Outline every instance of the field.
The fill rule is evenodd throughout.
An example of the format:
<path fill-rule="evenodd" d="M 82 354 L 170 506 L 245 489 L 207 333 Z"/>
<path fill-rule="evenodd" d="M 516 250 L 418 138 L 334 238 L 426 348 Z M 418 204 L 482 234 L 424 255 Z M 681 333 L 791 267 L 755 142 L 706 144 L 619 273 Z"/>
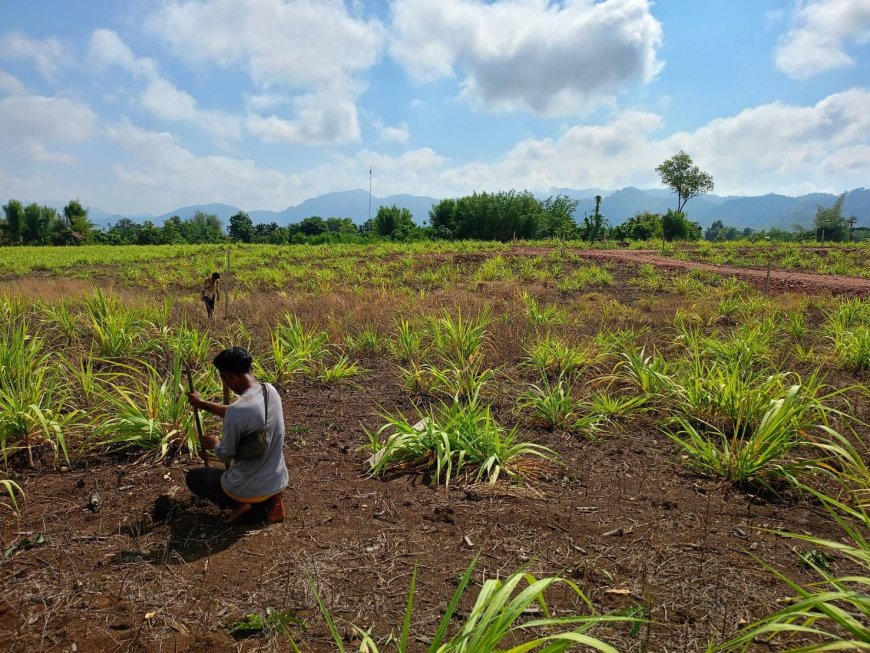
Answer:
<path fill-rule="evenodd" d="M 783 651 L 823 642 L 850 642 L 839 650 L 870 648 L 867 437 L 870 418 L 870 311 L 866 247 L 841 248 L 819 256 L 840 266 L 826 270 L 808 253 L 790 245 L 776 256 L 769 295 L 752 246 L 586 252 L 552 244 L 429 244 L 232 248 L 228 317 L 207 321 L 197 295 L 203 278 L 226 265 L 226 247 L 0 248 L 0 539 L 0 649 L 12 651 L 490 651 L 550 636 L 537 650 L 670 651 Z M 198 465 L 193 421 L 184 396 L 183 362 L 190 363 L 202 394 L 221 396 L 210 359 L 230 343 L 250 348 L 259 378 L 275 383 L 283 399 L 290 487 L 285 493 L 288 518 L 282 525 L 221 526 L 217 508 L 190 499 L 183 472 Z M 691 260 L 743 269 L 694 269 Z M 208 418 L 205 429 L 217 433 L 219 421 Z M 794 269 L 829 275 L 789 276 Z"/>

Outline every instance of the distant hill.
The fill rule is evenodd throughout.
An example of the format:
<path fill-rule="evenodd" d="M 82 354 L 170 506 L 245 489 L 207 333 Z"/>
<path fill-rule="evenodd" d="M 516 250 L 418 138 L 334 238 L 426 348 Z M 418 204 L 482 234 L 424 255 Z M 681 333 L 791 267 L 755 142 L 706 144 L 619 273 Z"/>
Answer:
<path fill-rule="evenodd" d="M 836 199 L 836 194 L 814 193 L 796 197 L 772 194 L 758 196 L 721 196 L 711 195 L 693 198 L 685 206 L 690 219 L 706 227 L 716 220 L 740 228 L 750 227 L 757 230 L 774 227 L 788 229 L 796 223 L 806 228 L 811 225 L 818 205 L 830 207 Z M 627 187 L 619 190 L 554 188 L 547 195 L 564 194 L 580 202 L 574 217 L 580 219 L 594 208 L 594 195 L 602 195 L 601 211 L 613 226 L 642 211 L 661 213 L 676 207 L 675 196 L 665 189 L 642 189 Z M 254 223 L 277 223 L 282 226 L 312 216 L 329 217 L 350 217 L 357 225 L 369 218 L 369 194 L 364 189 L 328 193 L 308 199 L 296 206 L 291 206 L 281 211 L 247 210 Z M 182 207 L 159 216 L 144 214 L 125 216 L 111 214 L 94 207 L 89 208 L 91 220 L 102 228 L 124 217 L 139 221 L 150 220 L 159 225 L 175 214 L 186 220 L 198 211 L 215 214 L 225 223 L 241 208 L 231 205 L 216 203 Z M 440 200 L 432 197 L 401 194 L 381 198 L 373 196 L 371 200 L 371 217 L 375 216 L 379 207 L 393 205 L 410 210 L 416 222 L 422 225 L 427 219 L 430 208 Z M 870 189 L 859 188 L 848 192 L 844 206 L 844 214 L 858 216 L 858 226 L 870 226 Z"/>

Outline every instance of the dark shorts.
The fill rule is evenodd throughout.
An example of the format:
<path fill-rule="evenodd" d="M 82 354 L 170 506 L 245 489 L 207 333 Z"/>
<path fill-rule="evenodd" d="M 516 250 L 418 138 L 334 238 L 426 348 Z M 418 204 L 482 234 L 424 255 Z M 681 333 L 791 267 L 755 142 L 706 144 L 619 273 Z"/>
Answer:
<path fill-rule="evenodd" d="M 206 306 L 208 314 L 211 314 L 214 310 L 215 303 L 215 299 L 206 296 L 202 296 L 202 299 Z"/>

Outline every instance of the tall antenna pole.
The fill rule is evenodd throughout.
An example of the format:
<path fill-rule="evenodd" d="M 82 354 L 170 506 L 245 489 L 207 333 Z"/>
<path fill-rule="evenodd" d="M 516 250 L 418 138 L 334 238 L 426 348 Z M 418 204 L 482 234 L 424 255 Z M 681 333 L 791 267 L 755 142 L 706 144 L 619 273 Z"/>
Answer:
<path fill-rule="evenodd" d="M 371 220 L 371 214 L 372 192 L 372 171 L 371 167 L 369 173 L 370 173 L 369 196 L 368 219 L 369 220 Z"/>

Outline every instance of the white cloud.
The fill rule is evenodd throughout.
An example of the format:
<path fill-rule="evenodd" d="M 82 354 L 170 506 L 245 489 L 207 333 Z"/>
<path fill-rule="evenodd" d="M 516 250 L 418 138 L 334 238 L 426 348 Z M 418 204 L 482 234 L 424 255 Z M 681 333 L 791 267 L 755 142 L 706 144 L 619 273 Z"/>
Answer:
<path fill-rule="evenodd" d="M 610 0 L 594 3 L 589 0 L 566 0 L 562 4 L 545 0 L 504 0 L 496 3 L 479 0 L 397 0 L 393 5 L 393 28 L 395 35 L 390 48 L 392 56 L 416 78 L 426 80 L 454 76 L 460 77 L 462 97 L 476 106 L 492 110 L 528 109 L 542 114 L 563 115 L 582 113 L 602 102 L 607 102 L 626 86 L 651 80 L 663 66 L 655 56 L 663 38 L 661 25 L 651 14 L 648 0 Z"/>
<path fill-rule="evenodd" d="M 264 88 L 276 87 L 298 94 L 292 102 L 296 112 L 293 116 L 253 115 L 248 120 L 250 132 L 266 141 L 320 144 L 353 142 L 360 138 L 356 101 L 365 87 L 356 77 L 374 64 L 380 57 L 385 31 L 380 22 L 361 18 L 352 14 L 341 0 L 214 0 L 200 1 L 172 0 L 161 7 L 146 23 L 153 34 L 166 41 L 179 57 L 199 65 L 242 66 L 254 82 Z M 248 106 L 257 112 L 276 108 L 273 91 L 256 97 Z"/>
<path fill-rule="evenodd" d="M 50 81 L 55 80 L 61 68 L 68 65 L 71 60 L 71 55 L 66 47 L 56 38 L 34 39 L 19 32 L 10 32 L 0 36 L 0 58 L 15 60 L 27 60 L 31 62 L 42 77 Z"/>
<path fill-rule="evenodd" d="M 865 0 L 808 0 L 797 3 L 793 18 L 796 25 L 780 39 L 776 51 L 776 66 L 791 77 L 797 79 L 806 79 L 825 71 L 854 65 L 854 61 L 844 49 L 847 42 L 866 43 L 870 40 L 870 4 Z"/>
<path fill-rule="evenodd" d="M 854 89 L 831 95 L 811 106 L 796 106 L 777 102 L 745 110 L 735 116 L 716 120 L 690 134 L 675 134 L 667 140 L 675 150 L 681 147 L 696 154 L 699 159 L 708 161 L 718 189 L 734 193 L 782 191 L 793 191 L 808 187 L 840 190 L 866 185 L 866 179 L 870 177 L 870 158 L 867 154 L 870 143 L 870 115 L 865 108 L 870 105 L 870 92 L 866 89 Z"/>
<path fill-rule="evenodd" d="M 14 76 L 1 69 L 0 70 L 0 93 L 11 95 L 20 95 L 25 93 L 26 91 L 24 84 Z"/>
<path fill-rule="evenodd" d="M 76 159 L 70 154 L 50 151 L 49 144 L 56 143 L 77 143 L 83 141 L 93 134 L 96 123 L 96 116 L 88 106 L 73 100 L 38 96 L 13 96 L 0 99 L 0 151 L 16 152 L 29 159 L 42 162 L 69 163 Z"/>
<path fill-rule="evenodd" d="M 357 108 L 351 99 L 326 92 L 298 95 L 292 102 L 294 118 L 289 120 L 273 115 L 265 117 L 257 114 L 250 114 L 246 121 L 247 131 L 259 139 L 268 143 L 284 143 L 314 145 L 336 144 L 357 141 L 360 136 Z"/>
<path fill-rule="evenodd" d="M 145 78 L 147 83 L 139 99 L 139 105 L 154 116 L 168 122 L 186 122 L 197 126 L 211 133 L 218 144 L 224 145 L 229 141 L 241 138 L 241 119 L 222 111 L 204 109 L 200 108 L 196 99 L 184 90 L 178 88 L 162 76 L 156 63 L 150 59 L 137 57 L 116 33 L 110 30 L 100 29 L 92 33 L 88 54 L 91 61 L 102 66 L 116 66 L 136 76 Z"/>
<path fill-rule="evenodd" d="M 293 187 L 293 179 L 277 170 L 258 168 L 253 161 L 217 155 L 197 156 L 176 143 L 171 133 L 146 131 L 125 121 L 107 128 L 106 135 L 125 149 L 129 156 L 128 160 L 113 167 L 115 182 L 105 192 L 105 202 L 114 210 L 163 212 L 187 204 L 199 202 L 226 202 L 249 208 L 260 207 L 286 207 Z M 142 204 L 130 206 L 130 197 L 142 198 Z"/>
<path fill-rule="evenodd" d="M 169 122 L 186 122 L 197 125 L 209 132 L 221 143 L 227 140 L 235 140 L 241 137 L 241 119 L 221 111 L 200 109 L 197 102 L 192 96 L 161 77 L 157 77 L 149 82 L 141 97 L 141 106 L 155 116 Z"/>
<path fill-rule="evenodd" d="M 382 124 L 380 121 L 376 121 L 373 125 L 378 135 L 380 141 L 403 144 L 407 143 L 410 138 L 410 131 L 407 122 L 403 122 L 399 125 L 391 126 Z"/>
<path fill-rule="evenodd" d="M 267 93 L 249 94 L 245 95 L 245 103 L 248 110 L 255 113 L 273 110 L 279 107 L 291 105 L 293 98 L 285 94 L 277 93 Z"/>
<path fill-rule="evenodd" d="M 88 49 L 88 58 L 98 66 L 116 66 L 131 73 L 151 79 L 158 77 L 157 66 L 153 60 L 146 58 L 138 58 L 114 31 L 106 29 L 97 29 L 92 33 Z"/>
<path fill-rule="evenodd" d="M 645 186 L 659 185 L 653 168 L 680 149 L 687 150 L 700 167 L 713 175 L 719 194 L 800 193 L 816 190 L 839 191 L 864 185 L 870 176 L 870 116 L 863 107 L 870 106 L 870 90 L 854 89 L 829 96 L 811 106 L 796 106 L 778 102 L 747 109 L 734 116 L 718 119 L 692 132 L 683 132 L 660 138 L 655 137 L 663 122 L 659 115 L 628 111 L 601 125 L 573 126 L 557 138 L 522 140 L 497 163 L 473 162 L 442 171 L 439 180 L 443 187 L 461 193 L 476 189 L 497 190 L 514 187 L 546 192 L 553 187 L 588 187 L 618 188 L 626 185 Z"/>

